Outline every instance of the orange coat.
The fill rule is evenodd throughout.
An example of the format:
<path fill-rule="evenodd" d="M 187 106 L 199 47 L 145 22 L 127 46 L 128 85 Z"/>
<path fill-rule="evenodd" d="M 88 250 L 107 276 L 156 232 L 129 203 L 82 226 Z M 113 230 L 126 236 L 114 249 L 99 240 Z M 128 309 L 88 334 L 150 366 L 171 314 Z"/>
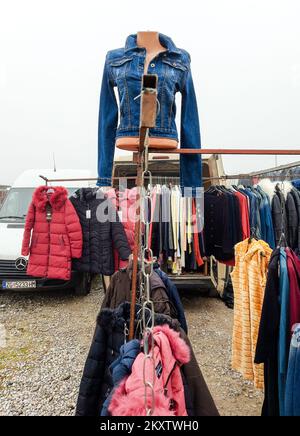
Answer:
<path fill-rule="evenodd" d="M 234 292 L 234 322 L 232 352 L 232 368 L 242 374 L 245 379 L 253 381 L 257 388 L 263 389 L 264 385 L 264 378 L 263 365 L 258 365 L 254 364 L 255 355 L 260 323 L 266 283 L 268 267 L 272 251 L 268 244 L 263 241 L 253 240 L 250 244 L 247 238 L 246 240 L 236 245 L 235 249 L 236 257 L 236 265 L 231 275 Z"/>

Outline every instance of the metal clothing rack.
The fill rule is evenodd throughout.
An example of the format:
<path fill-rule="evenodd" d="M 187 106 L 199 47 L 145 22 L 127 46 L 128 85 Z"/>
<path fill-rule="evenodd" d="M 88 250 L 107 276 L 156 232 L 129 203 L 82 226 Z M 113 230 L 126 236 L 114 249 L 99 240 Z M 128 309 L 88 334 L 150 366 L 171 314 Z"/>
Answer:
<path fill-rule="evenodd" d="M 110 181 L 117 180 L 136 180 L 136 186 L 141 189 L 146 179 L 153 179 L 148 168 L 148 159 L 149 153 L 161 154 L 198 155 L 210 154 L 213 155 L 255 155 L 259 156 L 266 155 L 300 155 L 300 149 L 289 149 L 285 148 L 277 149 L 241 149 L 205 148 L 199 149 L 189 148 L 172 150 L 160 149 L 153 149 L 149 147 L 149 129 L 155 127 L 156 121 L 157 99 L 157 75 L 144 75 L 142 83 L 140 124 L 139 147 L 136 160 L 137 170 L 137 177 L 113 177 L 106 179 Z M 137 206 L 136 213 L 138 217 L 135 223 L 135 237 L 134 242 L 132 283 L 129 339 L 133 339 L 134 335 L 135 319 L 135 311 L 137 292 L 137 282 L 139 251 L 141 242 L 140 229 L 141 221 L 140 217 L 141 201 L 139 193 L 137 199 Z M 220 180 L 241 179 L 251 177 L 258 177 L 261 172 L 245 174 L 223 175 L 216 177 L 204 177 L 203 180 Z M 105 180 L 103 178 L 51 179 L 40 175 L 47 186 L 50 182 L 83 181 L 81 182 Z M 280 179 L 280 176 L 275 176 L 276 180 Z M 283 176 L 286 178 L 290 176 Z"/>
<path fill-rule="evenodd" d="M 257 177 L 261 177 L 264 173 L 258 172 L 259 173 L 254 173 L 231 174 L 209 177 L 202 177 L 203 181 L 225 180 L 244 179 Z M 40 178 L 45 181 L 46 187 L 49 183 L 58 182 L 92 182 L 96 182 L 102 179 L 97 178 L 75 178 L 49 179 L 43 175 L 39 175 Z M 176 183 L 180 181 L 180 177 L 166 176 L 162 177 L 154 175 L 152 179 L 157 181 L 157 184 L 161 184 L 166 183 L 170 180 L 176 182 Z M 270 179 L 277 180 L 281 180 L 281 178 L 288 179 L 293 179 L 296 177 L 292 175 L 283 175 L 271 176 L 265 175 L 265 177 Z M 108 181 L 123 180 L 136 180 L 138 176 L 125 177 L 112 177 L 107 179 Z M 145 175 L 143 179 L 149 179 L 149 176 Z"/>

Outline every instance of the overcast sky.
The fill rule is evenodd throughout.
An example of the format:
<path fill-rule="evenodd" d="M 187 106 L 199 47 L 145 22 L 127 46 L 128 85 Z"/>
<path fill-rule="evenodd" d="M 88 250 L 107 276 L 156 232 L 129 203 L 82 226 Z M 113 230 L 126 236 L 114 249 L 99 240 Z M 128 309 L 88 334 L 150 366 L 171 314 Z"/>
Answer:
<path fill-rule="evenodd" d="M 0 0 L 0 162 L 1 168 L 0 183 L 10 183 L 21 171 L 31 168 L 46 168 L 52 166 L 52 153 L 55 152 L 58 168 L 90 168 L 96 176 L 97 160 L 97 124 L 100 86 L 105 55 L 108 50 L 124 46 L 127 35 L 142 30 L 156 30 L 171 36 L 176 45 L 189 51 L 192 57 L 192 68 L 198 99 L 203 147 L 300 148 L 300 0 L 200 0 L 196 1 L 156 0 L 144 3 L 138 0 L 80 0 Z M 226 172 L 248 171 L 274 166 L 275 158 L 226 157 L 225 162 Z M 278 163 L 285 163 L 288 159 L 280 157 Z M 150 7 L 143 11 L 143 5 Z"/>

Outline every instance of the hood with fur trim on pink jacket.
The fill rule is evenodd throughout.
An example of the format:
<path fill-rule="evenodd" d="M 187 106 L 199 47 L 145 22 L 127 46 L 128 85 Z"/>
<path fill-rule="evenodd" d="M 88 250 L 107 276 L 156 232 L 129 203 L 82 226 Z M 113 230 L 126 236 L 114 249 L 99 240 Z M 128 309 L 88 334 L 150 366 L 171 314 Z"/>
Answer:
<path fill-rule="evenodd" d="M 153 416 L 187 416 L 185 401 L 184 388 L 181 373 L 180 366 L 189 362 L 190 358 L 190 350 L 184 340 L 180 338 L 179 333 L 173 330 L 167 325 L 155 327 L 153 331 L 154 343 L 154 351 L 153 349 L 155 371 L 154 390 L 154 407 Z M 147 389 L 146 404 L 143 400 L 145 395 L 145 387 L 143 378 L 144 366 L 144 360 L 146 367 L 146 373 L 148 380 L 152 382 L 153 364 L 149 359 L 145 361 L 145 357 L 144 353 L 140 353 L 137 357 L 132 367 L 132 372 L 130 376 L 121 383 L 114 393 L 109 409 L 112 416 L 146 416 L 146 406 L 151 409 L 152 405 L 152 397 L 150 389 Z"/>

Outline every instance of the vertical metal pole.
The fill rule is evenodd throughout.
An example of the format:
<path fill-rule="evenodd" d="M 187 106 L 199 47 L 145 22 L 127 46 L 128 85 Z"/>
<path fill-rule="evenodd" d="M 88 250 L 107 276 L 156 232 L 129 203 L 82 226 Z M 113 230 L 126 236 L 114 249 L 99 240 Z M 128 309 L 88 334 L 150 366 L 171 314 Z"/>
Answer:
<path fill-rule="evenodd" d="M 137 179 L 136 183 L 138 190 L 136 201 L 136 215 L 134 240 L 133 263 L 132 283 L 131 294 L 130 319 L 129 336 L 129 340 L 134 339 L 135 315 L 135 311 L 137 291 L 138 264 L 139 252 L 141 241 L 141 219 L 140 215 L 141 209 L 141 194 L 143 181 L 144 161 L 144 154 L 146 143 L 148 136 L 149 128 L 155 127 L 156 121 L 157 99 L 157 75 L 144 75 L 142 83 L 140 122 L 140 127 L 139 148 L 137 162 Z"/>

